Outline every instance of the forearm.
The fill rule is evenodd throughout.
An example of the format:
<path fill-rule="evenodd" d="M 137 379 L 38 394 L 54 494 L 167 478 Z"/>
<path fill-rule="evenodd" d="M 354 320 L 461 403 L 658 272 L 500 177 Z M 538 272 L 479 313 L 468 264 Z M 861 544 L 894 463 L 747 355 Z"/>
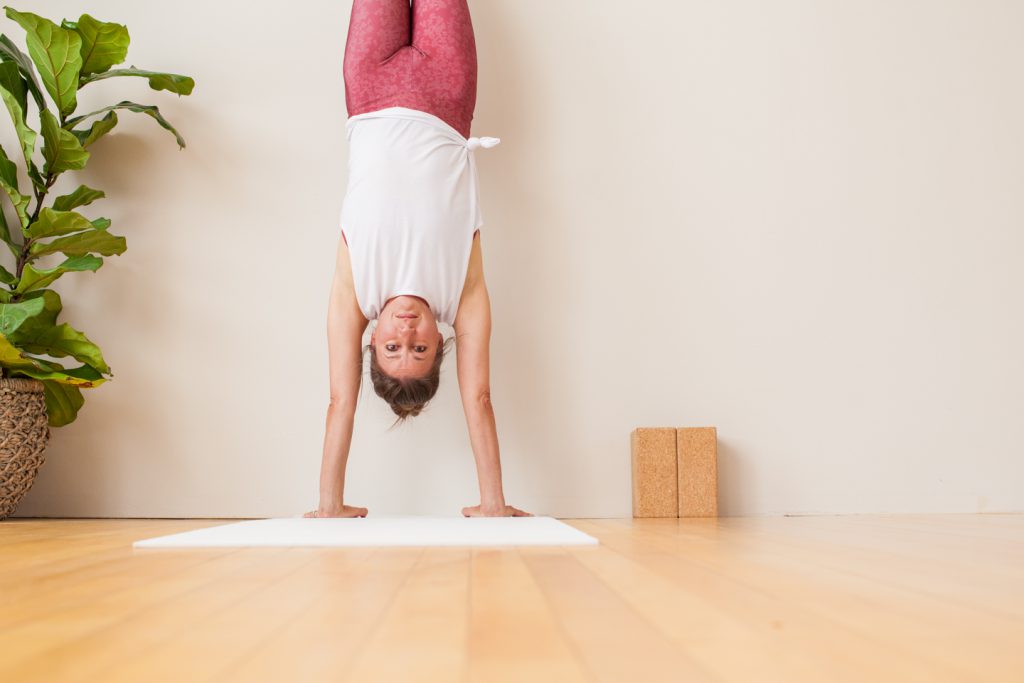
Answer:
<path fill-rule="evenodd" d="M 488 398 L 482 398 L 464 405 L 469 433 L 477 469 L 481 504 L 486 507 L 504 507 L 505 503 L 503 493 L 499 447 L 493 406 Z"/>
<path fill-rule="evenodd" d="M 324 507 L 340 507 L 343 503 L 343 496 L 345 480 L 345 472 L 350 449 L 354 420 L 354 408 L 337 403 L 330 403 L 327 412 L 320 481 L 320 504 Z"/>

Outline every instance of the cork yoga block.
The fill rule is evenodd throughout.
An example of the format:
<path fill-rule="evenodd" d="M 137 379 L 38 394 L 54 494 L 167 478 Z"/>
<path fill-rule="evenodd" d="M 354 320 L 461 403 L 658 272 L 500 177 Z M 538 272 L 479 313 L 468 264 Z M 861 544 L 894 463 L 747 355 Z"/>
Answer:
<path fill-rule="evenodd" d="M 678 517 L 714 517 L 718 516 L 717 493 L 717 434 L 716 427 L 686 427 L 677 429 Z"/>
<path fill-rule="evenodd" d="M 677 517 L 678 509 L 677 446 L 677 428 L 647 428 L 641 427 L 633 430 L 631 434 L 632 505 L 633 517 Z"/>

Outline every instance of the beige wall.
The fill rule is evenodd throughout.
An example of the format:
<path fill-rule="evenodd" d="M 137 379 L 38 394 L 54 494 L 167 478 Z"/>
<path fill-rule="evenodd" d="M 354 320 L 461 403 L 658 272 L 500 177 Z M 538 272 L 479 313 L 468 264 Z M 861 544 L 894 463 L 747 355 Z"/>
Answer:
<path fill-rule="evenodd" d="M 636 426 L 717 425 L 722 514 L 1024 510 L 1024 326 L 1022 322 L 1024 194 L 1023 4 L 1002 2 L 625 2 L 621 0 L 472 0 L 481 69 L 475 134 L 502 137 L 502 145 L 479 156 L 485 218 L 481 244 L 493 307 L 492 377 L 507 502 L 540 514 L 570 518 L 630 515 L 629 432 Z M 95 274 L 69 275 L 57 283 L 70 321 L 100 343 L 117 376 L 91 392 L 76 424 L 55 431 L 45 467 L 18 514 L 85 516 L 288 516 L 315 506 L 328 387 L 325 314 L 346 175 L 342 59 L 350 2 L 310 1 L 281 7 L 250 2 L 32 1 L 33 10 L 54 18 L 91 15 L 128 24 L 133 40 L 129 63 L 194 75 L 195 94 L 181 99 L 124 79 L 91 85 L 86 104 L 128 99 L 159 104 L 189 142 L 183 153 L 149 118 L 127 113 L 80 179 L 109 193 L 93 214 L 109 216 L 130 247 Z M 365 380 L 348 473 L 347 501 L 378 514 L 455 514 L 478 501 L 474 465 L 457 391 L 454 357 L 447 359 L 438 396 L 425 414 L 389 435 L 392 415 Z M 21 29 L 3 18 L 3 30 L 22 44 Z"/>

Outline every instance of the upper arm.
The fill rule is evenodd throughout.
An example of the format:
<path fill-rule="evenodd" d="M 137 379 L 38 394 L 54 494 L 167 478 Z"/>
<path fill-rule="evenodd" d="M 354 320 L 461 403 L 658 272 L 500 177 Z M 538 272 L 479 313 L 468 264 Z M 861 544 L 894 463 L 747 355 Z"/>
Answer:
<path fill-rule="evenodd" d="M 331 401 L 350 406 L 354 410 L 357 401 L 362 372 L 362 337 L 369 322 L 362 313 L 355 295 L 347 246 L 343 239 L 339 239 L 339 245 L 334 276 L 332 281 L 328 306 L 327 325 L 329 353 L 330 395 Z"/>
<path fill-rule="evenodd" d="M 490 302 L 483 274 L 482 253 L 479 239 L 475 239 L 471 255 L 467 278 L 454 324 L 457 354 L 457 373 L 460 390 L 464 402 L 489 395 L 490 388 L 489 373 L 489 346 L 491 330 Z"/>

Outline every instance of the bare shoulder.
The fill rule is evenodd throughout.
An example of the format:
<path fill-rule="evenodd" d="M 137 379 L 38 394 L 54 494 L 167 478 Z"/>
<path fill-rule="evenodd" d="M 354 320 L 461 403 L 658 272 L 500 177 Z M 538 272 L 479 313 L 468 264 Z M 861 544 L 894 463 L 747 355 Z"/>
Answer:
<path fill-rule="evenodd" d="M 480 322 L 485 315 L 489 320 L 489 299 L 487 295 L 482 256 L 480 233 L 478 230 L 474 235 L 466 277 L 458 309 L 453 327 L 458 330 L 473 321 Z"/>

